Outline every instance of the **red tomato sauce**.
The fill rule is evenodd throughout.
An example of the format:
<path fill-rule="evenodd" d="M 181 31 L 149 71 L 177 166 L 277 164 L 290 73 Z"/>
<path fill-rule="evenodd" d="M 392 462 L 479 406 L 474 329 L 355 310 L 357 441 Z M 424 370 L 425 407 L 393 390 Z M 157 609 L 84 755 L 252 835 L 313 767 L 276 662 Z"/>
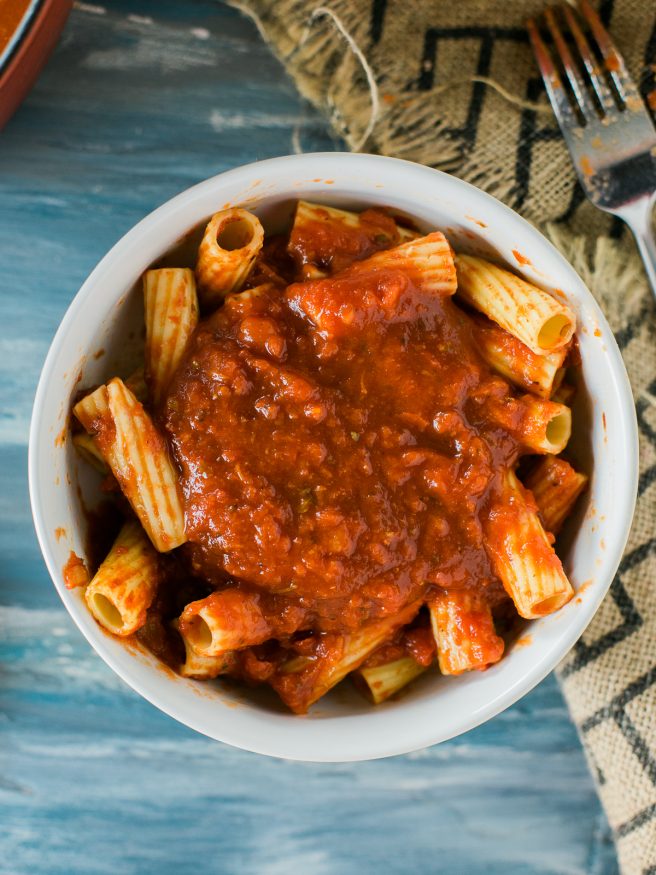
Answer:
<path fill-rule="evenodd" d="M 189 542 L 180 551 L 192 573 L 218 587 L 225 583 L 258 593 L 275 638 L 298 631 L 346 633 L 369 621 L 394 614 L 435 588 L 482 588 L 493 606 L 507 599 L 484 548 L 482 523 L 498 489 L 501 471 L 515 462 L 521 450 L 515 437 L 493 424 L 486 407 L 513 396 L 508 384 L 489 370 L 476 351 L 468 320 L 451 299 L 424 294 L 397 270 L 378 270 L 274 288 L 256 297 L 234 296 L 199 326 L 158 415 L 180 473 Z M 420 661 L 428 659 L 422 632 L 413 646 Z M 297 262 L 307 257 L 298 248 Z"/>
<path fill-rule="evenodd" d="M 299 227 L 293 229 L 289 241 L 289 252 L 299 265 L 311 263 L 321 268 L 338 271 L 356 261 L 367 257 L 375 252 L 398 244 L 400 237 L 398 229 L 394 219 L 384 213 L 374 210 L 366 210 L 359 215 L 359 223 L 355 227 L 342 222 L 314 220 L 304 223 Z M 316 213 L 321 216 L 323 211 L 319 208 Z M 324 215 L 329 218 L 327 210 Z"/>
<path fill-rule="evenodd" d="M 65 585 L 67 589 L 74 589 L 74 588 L 87 585 L 90 579 L 89 573 L 84 561 L 74 551 L 70 551 L 69 556 L 62 570 Z"/>
<path fill-rule="evenodd" d="M 367 667 L 375 667 L 404 658 L 410 657 L 422 666 L 427 667 L 434 661 L 436 651 L 435 640 L 430 626 L 426 623 L 422 625 L 415 625 L 401 629 L 390 641 L 380 647 L 370 655 L 362 666 Z"/>

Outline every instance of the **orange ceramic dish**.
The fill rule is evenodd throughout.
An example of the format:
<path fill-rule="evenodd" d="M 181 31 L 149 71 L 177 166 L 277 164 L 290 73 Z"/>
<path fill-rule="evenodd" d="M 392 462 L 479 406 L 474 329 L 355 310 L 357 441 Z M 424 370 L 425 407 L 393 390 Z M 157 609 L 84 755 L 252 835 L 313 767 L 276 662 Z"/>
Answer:
<path fill-rule="evenodd" d="M 0 0 L 0 129 L 6 123 L 31 88 L 54 48 L 72 6 L 72 0 L 45 0 L 37 5 L 26 0 Z"/>

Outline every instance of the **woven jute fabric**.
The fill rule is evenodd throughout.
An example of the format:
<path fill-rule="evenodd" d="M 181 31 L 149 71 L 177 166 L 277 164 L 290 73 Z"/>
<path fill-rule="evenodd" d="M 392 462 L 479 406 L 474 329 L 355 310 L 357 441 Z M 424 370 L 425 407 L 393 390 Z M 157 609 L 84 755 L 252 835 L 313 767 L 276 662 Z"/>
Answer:
<path fill-rule="evenodd" d="M 656 873 L 656 313 L 635 248 L 618 223 L 585 202 L 541 84 L 525 32 L 525 19 L 541 11 L 545 0 L 331 0 L 321 5 L 307 0 L 231 0 L 253 18 L 306 97 L 324 109 L 351 149 L 397 156 L 452 172 L 500 198 L 548 233 L 573 264 L 602 304 L 623 354 L 632 383 L 639 422 L 641 462 L 638 506 L 627 550 L 609 594 L 584 635 L 557 671 L 617 841 L 620 864 L 625 875 Z M 598 12 L 611 31 L 645 97 L 656 88 L 656 5 L 646 0 L 603 0 Z"/>

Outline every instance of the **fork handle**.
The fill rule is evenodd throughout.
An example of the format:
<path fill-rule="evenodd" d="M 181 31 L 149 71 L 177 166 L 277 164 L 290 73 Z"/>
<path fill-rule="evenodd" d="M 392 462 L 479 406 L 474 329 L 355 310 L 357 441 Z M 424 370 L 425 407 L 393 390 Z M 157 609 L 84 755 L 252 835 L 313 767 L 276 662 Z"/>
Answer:
<path fill-rule="evenodd" d="M 656 240 L 654 236 L 652 216 L 656 194 L 638 199 L 617 211 L 618 216 L 624 220 L 634 235 L 647 275 L 653 293 L 656 298 Z"/>

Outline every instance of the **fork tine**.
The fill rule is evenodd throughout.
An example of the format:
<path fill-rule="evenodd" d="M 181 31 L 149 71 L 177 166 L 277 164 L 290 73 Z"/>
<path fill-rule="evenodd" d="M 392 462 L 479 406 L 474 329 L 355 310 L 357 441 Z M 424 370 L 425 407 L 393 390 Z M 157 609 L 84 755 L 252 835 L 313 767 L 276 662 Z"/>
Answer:
<path fill-rule="evenodd" d="M 588 93 L 586 85 L 580 73 L 558 23 L 556 16 L 558 11 L 558 7 L 548 7 L 545 11 L 545 21 L 553 39 L 556 50 L 559 56 L 581 113 L 588 122 L 596 118 L 596 111 L 593 103 Z"/>
<path fill-rule="evenodd" d="M 616 48 L 604 26 L 588 0 L 580 0 L 580 9 L 583 16 L 586 20 L 597 43 L 605 63 L 606 68 L 621 98 L 628 104 L 633 101 L 640 100 L 635 84 L 627 69 L 623 58 Z"/>
<path fill-rule="evenodd" d="M 563 11 L 567 24 L 573 36 L 592 85 L 602 107 L 605 111 L 613 112 L 616 107 L 611 91 L 600 72 L 598 63 L 592 52 L 587 39 L 570 7 L 565 5 Z"/>
<path fill-rule="evenodd" d="M 561 128 L 568 128 L 581 127 L 574 113 L 559 75 L 555 68 L 549 51 L 540 34 L 538 27 L 533 19 L 529 19 L 526 24 L 529 37 L 537 63 L 541 73 L 550 102 Z"/>

